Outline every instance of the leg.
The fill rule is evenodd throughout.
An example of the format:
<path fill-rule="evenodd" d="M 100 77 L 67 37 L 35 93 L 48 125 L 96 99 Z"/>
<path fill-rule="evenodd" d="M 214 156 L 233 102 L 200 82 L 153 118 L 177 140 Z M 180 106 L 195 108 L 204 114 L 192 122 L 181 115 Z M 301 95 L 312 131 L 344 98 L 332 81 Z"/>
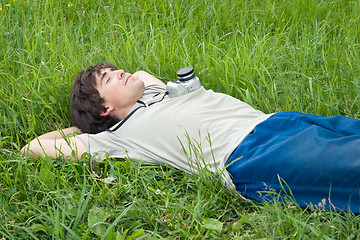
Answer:
<path fill-rule="evenodd" d="M 288 193 L 292 193 L 295 200 L 301 207 L 305 207 L 309 204 L 317 205 L 326 199 L 325 207 L 329 209 L 334 207 L 338 210 L 350 210 L 358 214 L 360 210 L 360 120 L 343 117 L 334 117 L 330 118 L 293 112 L 286 112 L 276 114 L 256 127 L 253 132 L 243 141 L 230 157 L 229 162 L 240 157 L 242 158 L 227 168 L 233 177 L 237 190 L 246 197 L 260 201 L 268 200 L 264 194 L 260 195 L 259 191 L 271 189 L 285 196 L 284 190 Z M 284 181 L 281 186 L 280 178 Z M 285 185 L 289 185 L 290 191 Z"/>

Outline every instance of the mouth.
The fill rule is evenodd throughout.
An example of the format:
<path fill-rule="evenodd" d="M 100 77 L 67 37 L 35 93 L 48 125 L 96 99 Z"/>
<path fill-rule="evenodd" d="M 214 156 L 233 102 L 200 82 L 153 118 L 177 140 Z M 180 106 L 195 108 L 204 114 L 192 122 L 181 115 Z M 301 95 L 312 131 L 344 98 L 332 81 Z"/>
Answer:
<path fill-rule="evenodd" d="M 131 77 L 133 75 L 129 75 L 126 79 L 125 84 L 126 85 L 128 81 Z"/>

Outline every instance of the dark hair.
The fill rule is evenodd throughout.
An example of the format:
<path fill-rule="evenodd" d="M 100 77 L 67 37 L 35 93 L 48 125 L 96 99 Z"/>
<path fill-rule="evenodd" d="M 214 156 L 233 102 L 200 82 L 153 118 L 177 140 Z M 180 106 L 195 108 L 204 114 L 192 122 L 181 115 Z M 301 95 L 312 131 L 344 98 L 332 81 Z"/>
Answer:
<path fill-rule="evenodd" d="M 73 123 L 85 133 L 98 133 L 103 131 L 117 123 L 119 119 L 115 119 L 109 116 L 100 116 L 101 111 L 106 111 L 106 108 L 103 106 L 104 100 L 100 95 L 96 87 L 96 80 L 98 76 L 100 76 L 102 70 L 109 68 L 113 71 L 118 69 L 111 63 L 102 62 L 94 66 L 91 66 L 84 70 L 78 73 L 72 87 L 72 90 L 70 94 L 71 110 L 71 115 Z"/>

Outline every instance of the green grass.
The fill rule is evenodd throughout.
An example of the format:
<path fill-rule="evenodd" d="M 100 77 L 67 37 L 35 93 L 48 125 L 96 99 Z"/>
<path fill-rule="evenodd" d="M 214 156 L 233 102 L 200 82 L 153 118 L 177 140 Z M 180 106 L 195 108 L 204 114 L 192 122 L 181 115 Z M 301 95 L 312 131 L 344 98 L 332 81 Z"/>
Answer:
<path fill-rule="evenodd" d="M 37 159 L 33 161 L 20 155 L 18 150 L 30 139 L 51 130 L 71 126 L 68 97 L 75 74 L 87 66 L 106 59 L 129 72 L 143 69 L 166 81 L 174 79 L 176 70 L 185 65 L 192 65 L 205 87 L 232 95 L 267 113 L 291 110 L 323 115 L 343 115 L 360 118 L 359 88 L 360 84 L 360 4 L 354 0 L 250 0 L 237 1 L 201 0 L 157 1 L 153 0 L 129 1 L 78 1 L 22 0 L 15 1 L 5 0 L 0 3 L 0 187 L 0 235 L 6 239 L 127 239 L 143 238 L 212 239 L 274 238 L 287 239 L 360 239 L 360 218 L 352 213 L 329 212 L 315 209 L 301 209 L 293 205 L 271 204 L 256 204 L 229 193 L 215 178 L 205 175 L 199 178 L 166 166 L 143 166 L 107 159 L 102 163 L 91 165 L 87 157 L 75 163 L 61 159 Z"/>

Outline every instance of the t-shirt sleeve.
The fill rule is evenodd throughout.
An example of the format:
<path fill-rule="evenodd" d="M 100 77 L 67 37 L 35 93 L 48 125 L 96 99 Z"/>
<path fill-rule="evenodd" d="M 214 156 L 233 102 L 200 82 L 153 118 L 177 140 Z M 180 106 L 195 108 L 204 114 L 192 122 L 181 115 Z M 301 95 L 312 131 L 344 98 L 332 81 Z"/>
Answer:
<path fill-rule="evenodd" d="M 88 150 L 88 153 L 92 155 L 98 156 L 101 158 L 105 158 L 106 154 L 107 154 L 112 157 L 117 158 L 122 158 L 126 157 L 126 149 L 123 149 L 125 148 L 121 146 L 121 138 L 120 140 L 118 136 L 116 140 L 114 137 L 110 132 L 105 131 L 100 133 L 94 134 L 88 134 L 86 133 L 75 136 L 77 137 L 82 141 L 83 141 L 86 146 Z"/>

